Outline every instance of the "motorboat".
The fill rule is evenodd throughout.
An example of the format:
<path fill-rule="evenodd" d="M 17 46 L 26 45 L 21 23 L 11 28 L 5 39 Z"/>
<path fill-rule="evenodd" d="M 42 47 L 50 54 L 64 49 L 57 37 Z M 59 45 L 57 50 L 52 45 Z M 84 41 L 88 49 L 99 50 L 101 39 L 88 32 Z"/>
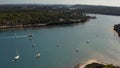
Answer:
<path fill-rule="evenodd" d="M 32 34 L 28 34 L 28 37 L 32 37 Z"/>
<path fill-rule="evenodd" d="M 79 52 L 79 48 L 78 48 L 74 51 Z"/>
<path fill-rule="evenodd" d="M 87 40 L 87 45 L 89 42 L 89 40 Z"/>
<path fill-rule="evenodd" d="M 35 48 L 35 44 L 33 42 L 32 47 L 33 48 Z"/>
<path fill-rule="evenodd" d="M 39 53 L 34 57 L 39 58 L 40 57 L 40 53 Z"/>
<path fill-rule="evenodd" d="M 29 40 L 32 40 L 32 37 L 30 37 Z"/>
<path fill-rule="evenodd" d="M 19 60 L 20 56 L 18 54 L 17 57 L 16 55 L 12 61 L 16 61 Z"/>

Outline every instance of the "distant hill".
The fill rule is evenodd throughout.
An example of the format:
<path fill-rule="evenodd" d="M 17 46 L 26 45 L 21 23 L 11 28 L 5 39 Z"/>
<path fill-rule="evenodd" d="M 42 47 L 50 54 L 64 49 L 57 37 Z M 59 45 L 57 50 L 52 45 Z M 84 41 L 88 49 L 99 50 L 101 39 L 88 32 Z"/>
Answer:
<path fill-rule="evenodd" d="M 92 13 L 98 14 L 102 14 L 115 15 L 120 15 L 120 7 L 116 7 L 108 6 L 104 6 L 90 5 L 74 5 L 69 8 L 74 8 L 76 10 L 82 10 L 83 12 Z"/>
<path fill-rule="evenodd" d="M 120 7 L 105 6 L 90 5 L 83 5 L 79 4 L 73 5 L 68 5 L 54 4 L 55 5 L 47 4 L 10 4 L 6 5 L 0 5 L 0 12 L 18 12 L 25 11 L 23 12 L 34 11 L 64 11 L 62 12 L 71 10 L 75 11 L 79 11 L 77 12 L 81 11 L 87 13 L 103 14 L 114 15 L 120 15 Z"/>
<path fill-rule="evenodd" d="M 28 11 L 26 12 L 31 11 L 58 11 L 56 10 L 61 11 L 59 10 L 64 11 L 69 10 L 69 8 L 67 8 L 67 5 L 57 5 L 43 4 L 8 4 L 4 5 L 0 5 L 0 12 L 15 12 Z"/>

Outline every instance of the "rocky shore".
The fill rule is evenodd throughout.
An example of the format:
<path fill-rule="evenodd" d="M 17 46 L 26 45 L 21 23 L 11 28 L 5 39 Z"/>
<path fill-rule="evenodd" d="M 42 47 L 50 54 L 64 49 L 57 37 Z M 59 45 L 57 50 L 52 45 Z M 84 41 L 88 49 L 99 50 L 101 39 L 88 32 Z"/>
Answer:
<path fill-rule="evenodd" d="M 120 24 L 116 24 L 115 26 L 114 24 L 114 29 L 118 34 L 120 38 Z"/>
<path fill-rule="evenodd" d="M 79 64 L 74 67 L 75 68 L 120 68 L 119 66 L 115 66 L 111 64 L 108 64 L 102 63 L 94 59 L 90 60 L 89 60 L 85 63 L 83 65 Z"/>

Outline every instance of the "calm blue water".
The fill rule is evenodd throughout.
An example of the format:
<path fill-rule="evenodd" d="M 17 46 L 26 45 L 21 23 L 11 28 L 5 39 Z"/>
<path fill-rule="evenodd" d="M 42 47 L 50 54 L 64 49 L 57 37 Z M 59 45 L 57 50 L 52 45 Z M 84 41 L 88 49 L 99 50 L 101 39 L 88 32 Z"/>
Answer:
<path fill-rule="evenodd" d="M 120 23 L 120 17 L 118 16 L 98 15 L 94 15 L 98 18 L 96 19 L 91 20 L 84 24 L 74 25 L 69 26 L 51 27 L 47 27 L 36 29 L 31 29 L 11 31 L 4 32 L 0 32 L 0 68 L 49 68 L 72 68 L 79 63 L 83 63 L 88 60 L 94 58 L 96 58 L 101 61 L 108 63 L 113 63 L 117 65 L 119 65 L 120 63 L 120 57 L 119 59 L 120 53 L 120 40 L 117 35 L 113 30 L 113 25 L 119 23 Z M 20 57 L 20 58 L 18 61 L 14 62 L 12 62 L 12 60 L 16 55 L 16 51 L 19 53 Z M 25 36 L 30 33 L 34 34 L 33 35 L 33 40 L 30 40 L 26 37 Z M 38 53 L 42 54 L 41 55 L 39 59 L 36 59 L 35 56 Z M 32 48 L 32 43 L 35 43 L 35 48 Z M 79 48 L 79 52 L 75 52 L 75 51 L 78 47 Z M 86 42 L 88 40 L 90 41 L 88 45 Z M 13 34 L 17 33 L 16 34 L 16 35 Z M 56 46 L 60 45 L 59 46 L 59 47 Z M 13 37 L 16 36 L 18 37 Z"/>

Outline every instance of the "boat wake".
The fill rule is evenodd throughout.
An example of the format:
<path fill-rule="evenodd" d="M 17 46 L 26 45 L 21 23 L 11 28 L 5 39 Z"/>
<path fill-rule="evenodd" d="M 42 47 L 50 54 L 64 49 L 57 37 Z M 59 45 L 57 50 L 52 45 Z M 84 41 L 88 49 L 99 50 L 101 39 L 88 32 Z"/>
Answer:
<path fill-rule="evenodd" d="M 24 38 L 29 36 L 25 35 L 23 36 L 16 36 L 4 37 L 0 37 L 0 39 L 4 39 L 15 38 Z"/>

